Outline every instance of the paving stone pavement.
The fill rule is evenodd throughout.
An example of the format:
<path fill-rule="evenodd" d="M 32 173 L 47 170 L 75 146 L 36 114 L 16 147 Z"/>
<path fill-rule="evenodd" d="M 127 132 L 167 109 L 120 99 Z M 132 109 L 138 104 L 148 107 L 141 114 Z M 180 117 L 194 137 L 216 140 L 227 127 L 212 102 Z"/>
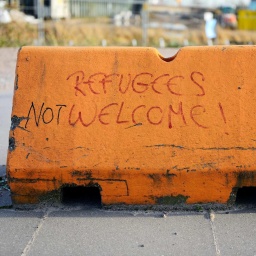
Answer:
<path fill-rule="evenodd" d="M 159 212 L 121 211 L 109 211 L 91 208 L 75 207 L 77 208 L 48 208 L 26 211 L 19 211 L 11 209 L 0 210 L 0 255 L 20 255 L 24 256 L 31 255 L 59 255 L 63 256 L 68 255 L 196 255 L 256 255 L 256 227 L 255 220 L 256 214 L 255 210 L 238 211 L 218 213 L 208 212 L 196 213 Z"/>

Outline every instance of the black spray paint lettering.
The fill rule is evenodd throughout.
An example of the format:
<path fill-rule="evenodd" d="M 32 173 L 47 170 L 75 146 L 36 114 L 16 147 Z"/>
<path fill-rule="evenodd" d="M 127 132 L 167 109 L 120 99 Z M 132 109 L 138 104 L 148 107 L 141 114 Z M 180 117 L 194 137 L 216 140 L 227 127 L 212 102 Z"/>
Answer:
<path fill-rule="evenodd" d="M 56 120 L 58 125 L 60 121 L 61 111 L 63 107 L 67 107 L 67 106 L 63 104 L 58 104 L 54 106 L 57 107 L 57 112 L 55 108 L 47 107 L 45 107 L 45 103 L 42 103 L 41 107 L 40 108 L 36 108 L 34 102 L 32 102 L 30 108 L 28 112 L 27 119 L 25 126 L 26 129 L 29 122 L 32 118 L 32 116 L 34 116 L 34 120 L 37 127 L 39 126 L 40 122 L 41 119 L 44 124 L 48 124 L 51 123 L 55 118 Z"/>

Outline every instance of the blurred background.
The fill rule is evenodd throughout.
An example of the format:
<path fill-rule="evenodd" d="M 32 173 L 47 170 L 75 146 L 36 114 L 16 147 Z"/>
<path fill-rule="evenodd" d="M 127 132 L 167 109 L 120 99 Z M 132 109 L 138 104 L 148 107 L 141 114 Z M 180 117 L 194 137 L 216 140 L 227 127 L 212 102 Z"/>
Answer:
<path fill-rule="evenodd" d="M 149 0 L 0 0 L 0 47 L 17 47 L 25 45 L 49 45 L 72 46 L 151 46 L 159 48 L 174 47 L 180 47 L 190 45 L 205 45 L 209 44 L 205 33 L 206 13 L 212 13 L 217 22 L 215 44 L 256 44 L 256 0 Z"/>

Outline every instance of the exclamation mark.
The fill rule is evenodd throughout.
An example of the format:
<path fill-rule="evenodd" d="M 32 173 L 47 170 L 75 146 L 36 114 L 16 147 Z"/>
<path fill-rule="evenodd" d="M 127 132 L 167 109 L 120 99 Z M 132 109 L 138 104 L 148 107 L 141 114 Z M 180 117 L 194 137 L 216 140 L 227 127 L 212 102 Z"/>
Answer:
<path fill-rule="evenodd" d="M 227 123 L 227 122 L 224 112 L 223 108 L 221 103 L 219 103 L 219 107 L 221 114 L 222 117 L 225 124 Z M 226 131 L 225 134 L 229 135 Z"/>

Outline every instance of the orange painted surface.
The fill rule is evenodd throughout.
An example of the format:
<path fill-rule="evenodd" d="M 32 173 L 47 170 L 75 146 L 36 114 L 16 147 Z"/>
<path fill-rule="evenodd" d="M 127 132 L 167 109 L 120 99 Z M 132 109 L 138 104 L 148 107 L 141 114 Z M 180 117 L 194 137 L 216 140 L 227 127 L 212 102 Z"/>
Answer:
<path fill-rule="evenodd" d="M 166 203 L 176 198 L 183 198 L 188 204 L 213 202 L 226 203 L 230 196 L 232 189 L 244 186 L 256 186 L 255 168 L 256 164 L 256 103 L 256 80 L 255 76 L 256 48 L 252 46 L 232 46 L 228 47 L 188 47 L 181 49 L 174 58 L 164 60 L 153 48 L 72 48 L 50 47 L 23 47 L 19 52 L 16 72 L 17 76 L 13 106 L 7 167 L 10 186 L 14 203 L 37 203 L 41 197 L 66 185 L 100 185 L 103 204 L 149 204 Z"/>

